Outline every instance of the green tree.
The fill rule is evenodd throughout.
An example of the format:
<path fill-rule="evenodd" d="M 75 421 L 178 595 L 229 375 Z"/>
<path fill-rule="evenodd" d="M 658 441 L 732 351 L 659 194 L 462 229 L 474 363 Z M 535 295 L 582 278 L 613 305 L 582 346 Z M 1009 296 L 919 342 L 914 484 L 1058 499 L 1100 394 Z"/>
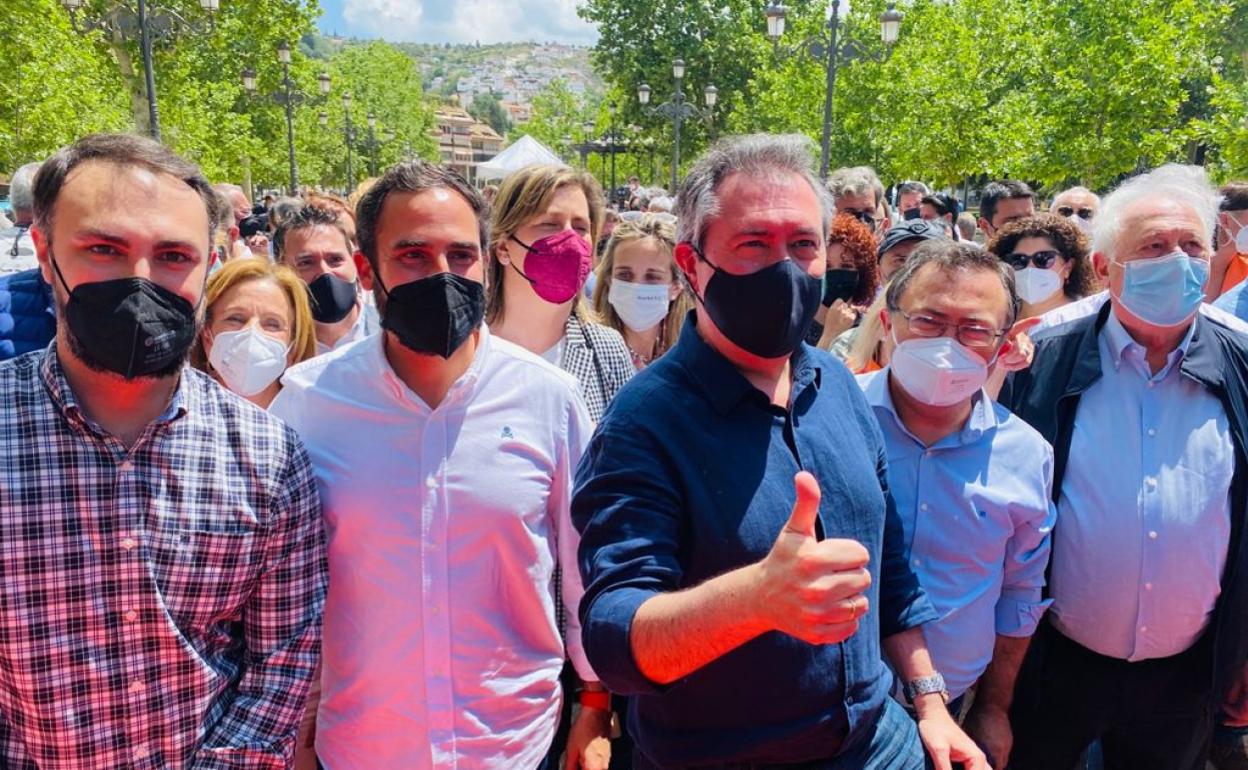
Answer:
<path fill-rule="evenodd" d="M 501 103 L 497 95 L 491 91 L 474 97 L 468 111 L 474 118 L 488 124 L 501 136 L 506 136 L 507 132 L 511 130 L 512 124 L 509 112 Z"/>
<path fill-rule="evenodd" d="M 575 155 L 570 145 L 582 143 L 588 137 L 582 125 L 589 120 L 591 114 L 562 79 L 555 79 L 533 97 L 531 104 L 531 117 L 529 121 L 514 128 L 509 137 L 512 142 L 524 135 L 529 135 L 555 152 L 569 158 Z"/>
<path fill-rule="evenodd" d="M 130 124 L 129 108 L 123 94 L 123 85 L 114 65 L 103 52 L 82 43 L 82 38 L 72 30 L 69 18 L 57 0 L 27 0 L 6 5 L 0 17 L 0 71 L 6 74 L 0 78 L 0 172 L 8 172 L 25 163 L 44 159 L 57 148 L 89 132 L 126 130 Z"/>

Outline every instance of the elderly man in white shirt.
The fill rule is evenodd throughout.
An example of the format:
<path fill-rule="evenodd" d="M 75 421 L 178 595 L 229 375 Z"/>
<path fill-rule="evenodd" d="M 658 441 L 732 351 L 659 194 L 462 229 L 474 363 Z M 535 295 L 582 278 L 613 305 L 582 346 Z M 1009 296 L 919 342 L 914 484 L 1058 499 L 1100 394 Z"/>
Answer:
<path fill-rule="evenodd" d="M 567 652 L 583 684 L 580 710 L 569 739 L 568 766 L 605 770 L 609 760 L 607 696 L 585 659 L 577 617 L 570 612 L 563 635 L 556 620 L 557 601 L 576 608 L 583 591 L 575 559 L 579 540 L 569 516 L 572 477 L 592 427 L 573 378 L 524 350 L 491 335 L 483 324 L 482 254 L 486 246 L 485 203 L 460 177 L 446 169 L 416 161 L 392 168 L 359 204 L 357 268 L 375 290 L 384 331 L 290 370 L 271 410 L 299 431 L 310 452 L 324 499 L 331 579 L 325 614 L 322 686 L 316 737 L 317 755 L 326 770 L 543 767 L 562 707 L 559 674 Z"/>

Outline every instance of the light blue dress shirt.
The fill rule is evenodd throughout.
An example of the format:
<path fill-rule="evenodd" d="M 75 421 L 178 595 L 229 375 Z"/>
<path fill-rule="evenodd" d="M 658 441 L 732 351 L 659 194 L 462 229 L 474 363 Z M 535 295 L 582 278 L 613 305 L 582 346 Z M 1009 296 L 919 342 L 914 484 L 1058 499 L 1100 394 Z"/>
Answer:
<path fill-rule="evenodd" d="M 887 369 L 857 377 L 882 431 L 887 452 L 889 483 L 904 530 L 908 559 L 940 617 L 922 627 L 935 666 L 943 674 L 951 697 L 957 698 L 976 682 L 992 659 L 996 636 L 1026 637 L 1032 634 L 1049 602 L 1041 599 L 1056 511 L 1050 499 L 1054 452 L 1039 433 L 981 391 L 975 398 L 965 427 L 928 447 L 907 430 L 896 413 L 890 392 Z"/>
<path fill-rule="evenodd" d="M 1075 415 L 1069 459 L 1058 504 L 1061 523 L 1054 534 L 1052 584 L 1054 626 L 1069 638 L 1102 655 L 1132 661 L 1168 657 L 1188 649 L 1205 628 L 1220 592 L 1221 577 L 1226 562 L 1230 528 L 1230 490 L 1235 456 L 1227 417 L 1217 398 L 1201 384 L 1182 373 L 1180 363 L 1191 340 L 1191 331 L 1154 376 L 1140 347 L 1111 312 L 1098 338 L 1103 376 L 1082 395 Z"/>

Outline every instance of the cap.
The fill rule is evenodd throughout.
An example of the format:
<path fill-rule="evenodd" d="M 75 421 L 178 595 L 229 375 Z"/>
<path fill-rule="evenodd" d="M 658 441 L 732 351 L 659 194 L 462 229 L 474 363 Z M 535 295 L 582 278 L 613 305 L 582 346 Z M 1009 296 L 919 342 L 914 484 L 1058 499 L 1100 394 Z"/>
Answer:
<path fill-rule="evenodd" d="M 943 229 L 940 225 L 920 219 L 915 219 L 902 222 L 890 228 L 880 242 L 877 252 L 877 258 L 882 258 L 888 251 L 905 242 L 913 240 L 949 240 Z"/>
<path fill-rule="evenodd" d="M 263 233 L 267 232 L 268 224 L 266 216 L 257 216 L 253 215 L 245 218 L 239 223 L 240 233 L 240 237 L 246 238 L 259 233 Z"/>

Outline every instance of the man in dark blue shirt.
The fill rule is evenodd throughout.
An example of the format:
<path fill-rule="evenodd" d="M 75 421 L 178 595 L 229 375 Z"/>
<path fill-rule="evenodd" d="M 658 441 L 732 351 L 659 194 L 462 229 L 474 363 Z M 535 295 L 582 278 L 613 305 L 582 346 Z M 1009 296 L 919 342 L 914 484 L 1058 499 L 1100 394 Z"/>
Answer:
<path fill-rule="evenodd" d="M 931 664 L 919 625 L 936 617 L 903 554 L 900 524 L 887 490 L 884 451 L 876 420 L 849 372 L 829 356 L 799 343 L 819 302 L 831 200 L 811 173 L 807 143 L 795 137 L 740 137 L 717 145 L 693 168 L 679 195 L 677 260 L 699 302 L 676 347 L 621 391 L 599 427 L 578 472 L 572 515 L 582 534 L 580 559 L 586 590 L 580 609 L 586 651 L 595 670 L 613 691 L 630 696 L 630 728 L 638 745 L 637 768 L 797 766 L 823 770 L 916 770 L 924 766 L 919 734 L 939 769 L 960 761 L 973 770 L 987 768 L 984 756 L 948 716 L 943 682 Z M 918 714 L 918 727 L 888 694 L 892 678 L 881 659 L 881 646 L 888 653 Z"/>

